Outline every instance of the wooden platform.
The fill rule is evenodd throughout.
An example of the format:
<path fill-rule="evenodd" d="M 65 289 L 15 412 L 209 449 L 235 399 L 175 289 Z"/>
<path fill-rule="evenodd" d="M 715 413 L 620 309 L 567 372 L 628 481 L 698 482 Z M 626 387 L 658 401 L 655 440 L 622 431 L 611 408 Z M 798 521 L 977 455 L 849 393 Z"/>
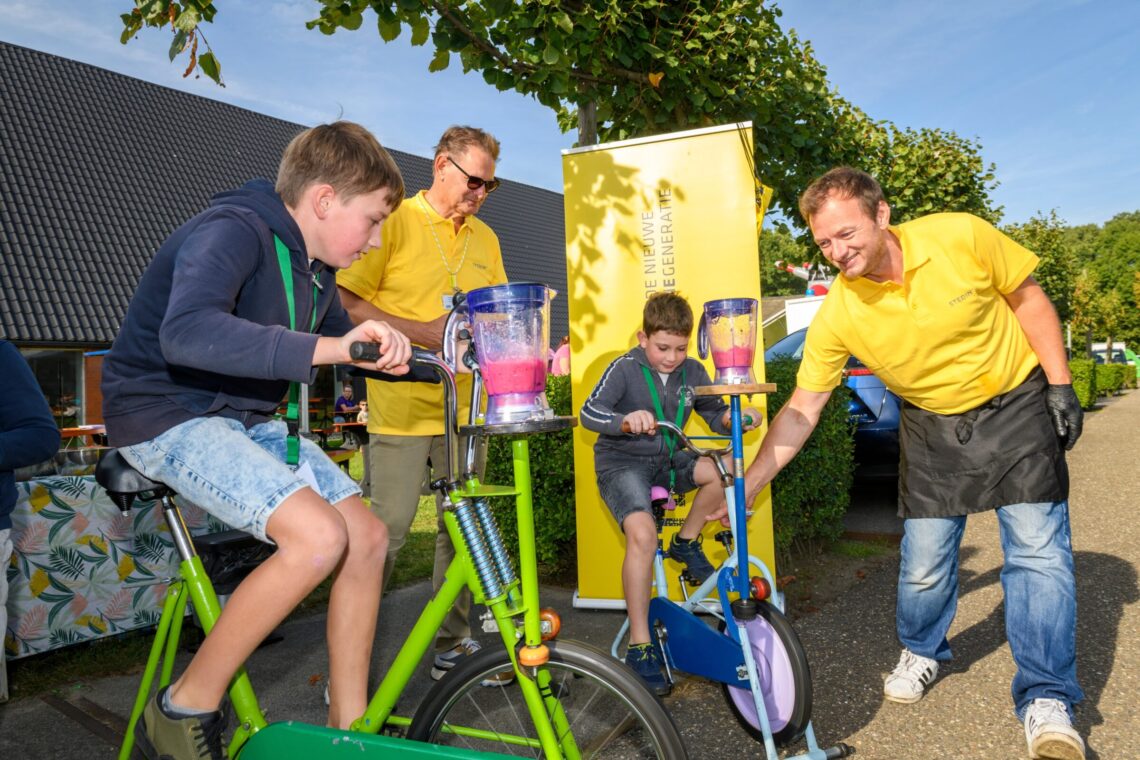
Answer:
<path fill-rule="evenodd" d="M 770 383 L 756 383 L 752 384 L 727 384 L 703 386 L 694 388 L 695 396 L 741 395 L 750 395 L 760 393 L 771 393 L 777 390 L 776 384 Z"/>

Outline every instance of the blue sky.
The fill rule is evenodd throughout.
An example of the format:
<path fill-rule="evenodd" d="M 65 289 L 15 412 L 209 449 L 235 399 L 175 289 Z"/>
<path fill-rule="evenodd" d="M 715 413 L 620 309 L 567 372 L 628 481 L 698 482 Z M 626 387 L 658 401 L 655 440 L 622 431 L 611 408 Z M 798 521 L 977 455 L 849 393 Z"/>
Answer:
<path fill-rule="evenodd" d="M 995 163 L 1000 186 L 993 194 L 1010 223 L 1053 209 L 1070 224 L 1103 223 L 1119 212 L 1140 210 L 1140 3 L 1133 0 L 888 0 L 784 0 L 784 24 L 809 41 L 839 92 L 874 118 L 889 120 L 901 127 L 939 127 L 982 140 L 984 160 Z M 313 0 L 220 2 L 216 23 L 203 27 L 224 68 L 225 90 L 204 79 L 181 79 L 183 65 L 168 63 L 169 31 L 145 30 L 127 46 L 119 45 L 120 13 L 131 9 L 131 0 L 0 0 L 0 39 L 308 125 L 345 117 L 366 124 L 388 147 L 428 156 L 438 135 L 451 123 L 473 123 L 496 134 L 504 144 L 498 175 L 560 192 L 562 149 L 572 146 L 575 136 L 560 133 L 552 113 L 534 100 L 486 85 L 479 74 L 463 75 L 457 61 L 445 73 L 428 73 L 429 47 L 412 48 L 406 31 L 393 43 L 383 44 L 370 14 L 360 30 L 327 37 L 303 26 L 319 9 Z"/>

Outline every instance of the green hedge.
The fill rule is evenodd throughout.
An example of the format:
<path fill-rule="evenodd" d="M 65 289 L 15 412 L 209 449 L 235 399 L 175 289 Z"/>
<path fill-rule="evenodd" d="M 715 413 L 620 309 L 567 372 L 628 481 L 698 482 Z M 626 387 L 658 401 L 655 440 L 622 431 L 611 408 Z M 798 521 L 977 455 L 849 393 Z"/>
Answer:
<path fill-rule="evenodd" d="M 1120 391 L 1123 386 L 1125 369 L 1132 369 L 1126 365 L 1120 364 L 1105 364 L 1096 366 L 1096 384 L 1100 395 L 1109 396 L 1113 395 Z"/>
<path fill-rule="evenodd" d="M 851 390 L 841 384 L 833 393 L 823 411 L 818 425 L 799 453 L 780 473 L 772 483 L 773 516 L 776 551 L 785 555 L 792 548 L 802 549 L 814 547 L 819 541 L 833 540 L 842 533 L 844 516 L 848 508 L 854 469 L 852 427 L 847 416 Z M 780 358 L 766 364 L 766 381 L 777 385 L 778 390 L 768 396 L 768 413 L 770 421 L 791 395 L 800 362 L 789 358 Z"/>
<path fill-rule="evenodd" d="M 1095 369 L 1096 365 L 1092 359 L 1074 359 L 1068 362 L 1073 379 L 1073 388 L 1083 409 L 1093 409 L 1097 396 L 1097 379 Z"/>
<path fill-rule="evenodd" d="M 528 436 L 532 475 L 532 490 L 534 507 L 537 555 L 539 562 L 554 570 L 567 569 L 574 558 L 576 529 L 572 429 L 553 433 Z M 513 482 L 513 463 L 509 436 L 495 436 L 490 439 L 485 479 L 489 484 L 509 484 Z M 569 375 L 547 377 L 547 397 L 555 414 L 564 416 L 572 414 Z M 492 499 L 492 506 L 509 547 L 517 547 L 517 527 L 514 498 Z"/>

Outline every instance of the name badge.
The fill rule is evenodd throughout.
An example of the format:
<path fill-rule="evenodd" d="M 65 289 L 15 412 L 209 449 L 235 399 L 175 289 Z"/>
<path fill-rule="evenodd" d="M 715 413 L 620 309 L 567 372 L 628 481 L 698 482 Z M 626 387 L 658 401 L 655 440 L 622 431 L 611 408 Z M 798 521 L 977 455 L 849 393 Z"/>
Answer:
<path fill-rule="evenodd" d="M 454 293 L 446 293 L 441 296 L 442 305 L 445 310 L 449 311 L 453 310 L 454 306 Z"/>

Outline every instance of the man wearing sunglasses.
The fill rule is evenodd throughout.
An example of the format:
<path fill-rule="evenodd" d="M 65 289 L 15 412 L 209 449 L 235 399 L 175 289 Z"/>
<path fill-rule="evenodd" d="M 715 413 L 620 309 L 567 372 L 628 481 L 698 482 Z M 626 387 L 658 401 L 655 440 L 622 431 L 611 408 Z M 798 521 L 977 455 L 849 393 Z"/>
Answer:
<path fill-rule="evenodd" d="M 357 323 L 383 315 L 395 329 L 402 330 L 415 343 L 430 349 L 440 349 L 443 327 L 455 293 L 507 282 L 496 233 L 474 215 L 501 182 L 494 178 L 499 151 L 499 141 L 481 129 L 455 125 L 444 132 L 434 152 L 431 187 L 404 201 L 385 223 L 380 247 L 370 251 L 336 276 L 342 303 Z M 386 585 L 416 513 L 429 458 L 433 465 L 432 478 L 442 475 L 443 454 L 442 386 L 419 383 L 388 383 L 367 381 L 370 480 L 378 485 L 371 493 L 373 508 L 389 529 L 389 548 L 383 576 Z M 439 679 L 461 659 L 479 649 L 469 627 L 470 594 L 464 590 L 438 634 L 431 677 Z M 437 590 L 455 553 L 439 514 L 433 582 Z M 458 376 L 459 419 L 467 420 L 471 375 Z M 510 672 L 483 682 L 488 686 L 504 685 L 511 681 Z M 442 497 L 436 495 L 437 511 L 442 507 Z M 478 460 L 482 472 L 483 450 Z"/>

